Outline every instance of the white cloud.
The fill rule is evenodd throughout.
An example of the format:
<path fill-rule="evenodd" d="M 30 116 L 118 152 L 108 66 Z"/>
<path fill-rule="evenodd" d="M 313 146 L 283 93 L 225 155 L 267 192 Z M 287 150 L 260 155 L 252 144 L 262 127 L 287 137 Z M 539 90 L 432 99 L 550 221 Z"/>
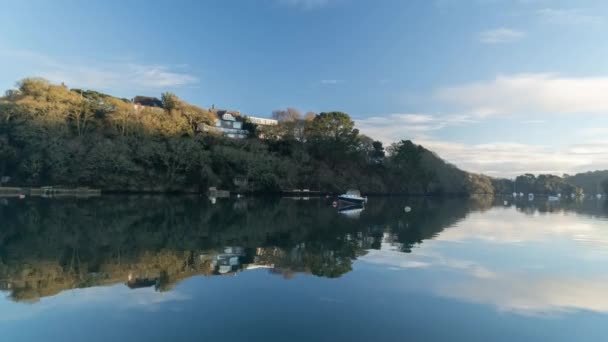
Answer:
<path fill-rule="evenodd" d="M 333 85 L 341 83 L 345 82 L 343 81 L 345 80 L 331 79 L 323 79 L 325 80 L 321 80 L 320 83 L 326 85 Z"/>
<path fill-rule="evenodd" d="M 382 116 L 376 116 L 358 119 L 356 121 L 356 126 L 361 132 L 385 143 L 395 142 L 404 139 L 421 139 L 428 138 L 431 132 L 440 130 L 450 126 L 473 124 L 477 122 L 469 116 L 463 115 L 442 115 L 403 113 L 395 113 Z"/>
<path fill-rule="evenodd" d="M 517 41 L 525 37 L 525 33 L 524 32 L 507 28 L 498 28 L 484 31 L 477 34 L 478 40 L 483 43 L 488 44 L 509 43 Z"/>
<path fill-rule="evenodd" d="M 565 9 L 545 8 L 537 11 L 537 15 L 544 21 L 548 23 L 557 24 L 579 25 L 584 24 L 599 24 L 604 21 L 602 17 L 589 13 L 589 11 L 581 9 Z"/>
<path fill-rule="evenodd" d="M 506 142 L 500 142 L 480 144 L 466 144 L 434 140 L 422 140 L 416 141 L 448 161 L 467 171 L 483 173 L 491 176 L 502 177 L 513 177 L 525 173 L 548 174 L 576 173 L 591 170 L 608 169 L 608 142 L 600 141 L 590 141 L 586 143 L 576 144 L 561 148 L 549 146 Z"/>
<path fill-rule="evenodd" d="M 278 3 L 285 6 L 307 10 L 317 9 L 322 8 L 327 6 L 336 0 L 277 0 Z"/>
<path fill-rule="evenodd" d="M 0 54 L 1 59 L 18 59 L 22 65 L 28 65 L 29 74 L 23 76 L 39 76 L 58 83 L 63 82 L 72 87 L 79 87 L 101 89 L 124 89 L 128 90 L 151 89 L 162 89 L 180 87 L 198 83 L 198 78 L 187 73 L 173 70 L 178 68 L 172 68 L 168 66 L 119 61 L 108 62 L 93 60 L 73 60 L 69 58 L 57 58 L 29 51 L 17 50 L 19 51 L 5 51 Z"/>
<path fill-rule="evenodd" d="M 608 77 L 566 77 L 555 74 L 536 73 L 538 74 L 522 74 L 499 76 L 490 81 L 483 81 L 443 88 L 438 90 L 434 96 L 439 100 L 454 105 L 461 105 L 467 110 L 480 116 L 517 114 L 573 114 L 589 113 L 606 114 L 608 110 Z"/>
<path fill-rule="evenodd" d="M 110 65 L 100 65 L 93 67 L 80 65 L 62 66 L 56 66 L 46 71 L 39 72 L 40 76 L 55 82 L 63 82 L 71 86 L 106 89 L 127 88 L 139 89 L 180 87 L 198 82 L 196 77 L 186 74 L 171 71 L 168 67 L 157 65 L 121 64 L 112 64 Z"/>
<path fill-rule="evenodd" d="M 430 150 L 436 152 L 439 156 L 465 170 L 497 177 L 513 177 L 524 173 L 545 174 L 569 174 L 591 170 L 608 169 L 608 141 L 604 138 L 608 132 L 605 128 L 600 128 L 579 132 L 580 142 L 560 147 L 552 145 L 550 141 L 548 145 L 530 144 L 508 141 L 498 141 L 474 144 L 470 144 L 441 140 L 436 137 L 441 130 L 462 128 L 466 126 L 480 123 L 481 119 L 465 115 L 396 114 L 390 114 L 383 116 L 375 116 L 355 120 L 356 126 L 362 133 L 381 141 L 386 145 L 404 139 L 410 139 Z M 529 119 L 527 124 L 542 124 L 542 120 Z"/>

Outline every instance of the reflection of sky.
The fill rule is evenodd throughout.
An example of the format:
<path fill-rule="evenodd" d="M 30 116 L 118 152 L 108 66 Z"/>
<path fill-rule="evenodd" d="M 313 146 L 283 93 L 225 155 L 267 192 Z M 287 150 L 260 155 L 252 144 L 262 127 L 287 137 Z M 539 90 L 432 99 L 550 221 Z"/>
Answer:
<path fill-rule="evenodd" d="M 364 262 L 385 265 L 392 269 L 405 269 L 420 268 L 434 275 L 433 280 L 421 285 L 422 290 L 428 290 L 436 295 L 468 302 L 491 305 L 500 311 L 506 311 L 527 315 L 554 314 L 584 310 L 608 314 L 608 221 L 564 213 L 529 216 L 519 213 L 510 208 L 495 208 L 485 213 L 474 213 L 454 227 L 444 230 L 433 241 L 426 241 L 406 256 L 395 251 L 386 243 L 380 251 L 373 251 L 360 259 Z"/>
<path fill-rule="evenodd" d="M 154 287 L 144 288 L 134 292 L 122 284 L 110 286 L 93 287 L 62 292 L 55 296 L 42 298 L 36 303 L 21 303 L 8 300 L 0 301 L 0 321 L 7 321 L 33 318 L 50 313 L 55 313 L 59 310 L 64 311 L 77 310 L 93 306 L 99 309 L 111 309 L 117 312 L 135 310 L 157 311 L 162 304 L 187 300 L 187 296 L 183 295 L 179 291 L 161 292 L 154 291 Z"/>
<path fill-rule="evenodd" d="M 372 250 L 353 264 L 353 271 L 335 280 L 302 274 L 287 280 L 261 269 L 242 272 L 235 276 L 209 277 L 197 276 L 181 282 L 168 292 L 155 292 L 153 288 L 130 290 L 124 284 L 66 291 L 31 304 L 0 300 L 0 330 L 4 341 L 120 341 L 218 341 L 376 341 L 397 340 L 428 341 L 572 341 L 599 340 L 607 334 L 608 282 L 607 222 L 587 217 L 557 214 L 530 216 L 506 208 L 495 208 L 482 213 L 472 213 L 453 227 L 442 230 L 434 240 L 426 240 L 407 254 L 398 252 L 394 246 L 384 242 L 381 250 Z"/>

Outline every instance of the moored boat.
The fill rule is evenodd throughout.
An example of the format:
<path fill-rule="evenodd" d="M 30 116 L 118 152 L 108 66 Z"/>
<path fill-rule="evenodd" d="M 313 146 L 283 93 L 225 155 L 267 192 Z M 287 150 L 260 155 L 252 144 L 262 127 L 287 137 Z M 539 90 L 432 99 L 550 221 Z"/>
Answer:
<path fill-rule="evenodd" d="M 346 193 L 338 196 L 338 200 L 343 202 L 350 203 L 360 204 L 366 202 L 366 198 L 362 197 L 359 191 L 357 190 L 348 190 Z"/>

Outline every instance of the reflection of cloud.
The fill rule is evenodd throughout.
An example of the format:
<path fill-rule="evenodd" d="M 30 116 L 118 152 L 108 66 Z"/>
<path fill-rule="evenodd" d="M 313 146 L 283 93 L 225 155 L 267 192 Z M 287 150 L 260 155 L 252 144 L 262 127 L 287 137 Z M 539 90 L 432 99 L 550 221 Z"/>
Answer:
<path fill-rule="evenodd" d="M 439 294 L 447 297 L 476 303 L 493 305 L 499 310 L 529 315 L 552 314 L 577 310 L 585 310 L 608 313 L 608 277 L 602 275 L 591 279 L 565 278 L 561 277 L 545 278 L 531 274 L 504 274 L 499 277 L 485 278 L 473 277 L 463 281 L 447 285 L 441 285 L 437 288 Z"/>
<path fill-rule="evenodd" d="M 435 239 L 441 241 L 469 241 L 482 240 L 486 242 L 508 244 L 526 242 L 541 242 L 558 238 L 577 243 L 605 244 L 608 248 L 608 230 L 600 228 L 596 221 L 586 220 L 576 215 L 552 214 L 534 217 L 533 219 L 526 215 L 520 214 L 514 215 L 513 210 L 494 209 L 484 213 L 472 213 L 463 225 L 455 229 L 445 230 Z"/>
<path fill-rule="evenodd" d="M 382 265 L 392 270 L 416 270 L 435 275 L 430 277 L 416 277 L 421 283 L 408 282 L 409 286 L 415 285 L 419 291 L 428 291 L 439 296 L 478 304 L 489 305 L 499 310 L 524 315 L 551 315 L 585 310 L 608 314 L 608 276 L 602 270 L 608 257 L 608 232 L 597 220 L 562 213 L 531 216 L 516 212 L 513 208 L 495 208 L 483 213 L 473 213 L 453 227 L 444 230 L 436 237 L 415 248 L 408 254 L 400 253 L 389 243 L 383 243 L 380 250 L 374 250 L 359 259 L 364 262 Z M 568 264 L 562 267 L 561 263 L 567 260 Z M 551 248 L 548 254 L 545 247 Z M 585 266 L 579 268 L 573 265 Z"/>
<path fill-rule="evenodd" d="M 420 250 L 416 250 L 416 252 L 405 257 L 403 253 L 398 251 L 384 248 L 380 250 L 371 250 L 364 256 L 359 259 L 365 262 L 388 266 L 394 269 L 430 268 L 431 267 L 458 270 L 477 278 L 492 278 L 495 276 L 493 272 L 471 261 L 453 259 L 451 258 L 445 258 L 440 254 Z"/>
<path fill-rule="evenodd" d="M 178 291 L 174 290 L 166 292 L 159 292 L 151 288 L 132 290 L 122 284 L 118 285 L 84 288 L 65 291 L 55 296 L 42 298 L 37 302 L 33 304 L 28 304 L 6 301 L 2 303 L 2 306 L 11 306 L 11 309 L 0 310 L 0 321 L 17 320 L 32 317 L 47 311 L 69 308 L 73 309 L 85 306 L 91 306 L 100 307 L 109 306 L 116 310 L 131 310 L 136 309 L 150 311 L 158 311 L 162 305 L 166 303 L 189 300 L 190 298 Z"/>

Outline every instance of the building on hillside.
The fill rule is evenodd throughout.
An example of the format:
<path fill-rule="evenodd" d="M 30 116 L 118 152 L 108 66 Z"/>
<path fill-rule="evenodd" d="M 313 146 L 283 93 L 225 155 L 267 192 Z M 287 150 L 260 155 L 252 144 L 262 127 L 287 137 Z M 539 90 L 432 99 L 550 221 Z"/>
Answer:
<path fill-rule="evenodd" d="M 245 118 L 238 111 L 222 110 L 216 110 L 212 108 L 210 111 L 216 115 L 216 120 L 214 125 L 200 124 L 197 130 L 204 132 L 214 132 L 222 134 L 230 138 L 246 138 L 250 132 L 244 129 Z M 248 121 L 257 125 L 268 126 L 278 125 L 278 120 L 247 116 Z"/>
<path fill-rule="evenodd" d="M 278 125 L 278 120 L 272 119 L 255 117 L 251 116 L 248 116 L 248 120 L 252 123 L 257 125 L 268 126 L 274 126 Z"/>
<path fill-rule="evenodd" d="M 243 129 L 243 119 L 238 111 L 218 110 L 212 110 L 210 111 L 216 115 L 215 125 L 213 126 L 205 124 L 199 124 L 198 131 L 219 133 L 231 138 L 246 138 L 249 132 Z"/>

